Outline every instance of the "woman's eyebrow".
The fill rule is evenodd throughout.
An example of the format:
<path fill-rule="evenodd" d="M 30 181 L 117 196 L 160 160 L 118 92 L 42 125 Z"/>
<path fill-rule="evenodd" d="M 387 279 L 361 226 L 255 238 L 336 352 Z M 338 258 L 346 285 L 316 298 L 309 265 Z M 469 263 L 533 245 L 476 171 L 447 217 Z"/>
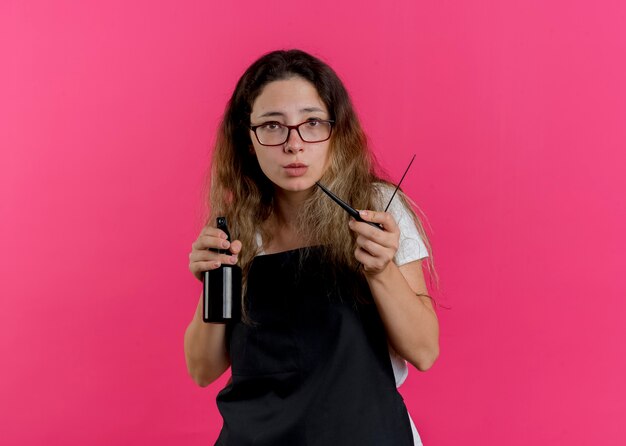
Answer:
<path fill-rule="evenodd" d="M 276 111 L 270 111 L 259 115 L 259 118 L 267 117 L 280 116 L 278 117 L 285 116 L 284 113 Z"/>
<path fill-rule="evenodd" d="M 276 117 L 274 116 L 283 117 L 286 115 L 282 112 L 276 111 L 268 111 L 258 116 L 258 118 L 271 117 Z M 313 106 L 311 107 L 307 107 L 300 109 L 300 112 L 310 113 L 311 112 L 317 112 L 326 113 L 326 111 L 318 107 Z"/>
<path fill-rule="evenodd" d="M 320 112 L 324 113 L 326 112 L 322 109 L 317 107 L 308 107 L 301 109 L 301 112 Z"/>

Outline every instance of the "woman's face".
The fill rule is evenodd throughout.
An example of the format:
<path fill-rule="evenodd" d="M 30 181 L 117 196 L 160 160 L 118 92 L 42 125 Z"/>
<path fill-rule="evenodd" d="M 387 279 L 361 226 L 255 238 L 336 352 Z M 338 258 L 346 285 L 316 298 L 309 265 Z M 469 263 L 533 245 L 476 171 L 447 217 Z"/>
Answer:
<path fill-rule="evenodd" d="M 284 144 L 276 146 L 262 146 L 252 130 L 250 133 L 253 149 L 262 170 L 275 186 L 286 192 L 298 192 L 311 189 L 322 176 L 328 164 L 330 140 L 314 143 L 304 142 L 295 129 L 289 131 L 288 139 Z M 273 122 L 286 125 L 296 125 L 306 121 L 328 120 L 330 116 L 314 85 L 301 77 L 295 76 L 288 79 L 275 81 L 268 83 L 253 103 L 250 121 L 252 126 Z"/>

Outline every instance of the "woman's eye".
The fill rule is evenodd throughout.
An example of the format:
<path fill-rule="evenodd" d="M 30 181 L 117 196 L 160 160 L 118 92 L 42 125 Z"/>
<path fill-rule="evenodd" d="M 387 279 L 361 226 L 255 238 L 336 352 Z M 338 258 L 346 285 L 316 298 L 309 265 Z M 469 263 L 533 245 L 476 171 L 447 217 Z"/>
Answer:
<path fill-rule="evenodd" d="M 311 127 L 315 127 L 319 125 L 320 125 L 320 120 L 314 119 L 312 119 L 307 121 L 307 126 Z"/>
<path fill-rule="evenodd" d="M 273 122 L 271 122 L 262 125 L 262 129 L 267 130 L 276 130 L 280 128 L 281 126 L 281 124 Z"/>

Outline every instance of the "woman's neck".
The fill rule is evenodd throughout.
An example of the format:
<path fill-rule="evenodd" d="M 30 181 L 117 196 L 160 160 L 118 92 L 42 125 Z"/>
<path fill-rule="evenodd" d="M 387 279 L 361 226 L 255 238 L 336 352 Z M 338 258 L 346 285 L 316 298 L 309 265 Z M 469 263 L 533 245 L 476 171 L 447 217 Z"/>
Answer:
<path fill-rule="evenodd" d="M 294 192 L 288 192 L 280 190 L 275 191 L 274 204 L 274 209 L 275 223 L 279 226 L 283 226 L 287 228 L 295 228 L 297 219 L 305 201 L 311 195 L 313 191 L 309 190 Z"/>
<path fill-rule="evenodd" d="M 266 231 L 272 234 L 268 244 L 263 247 L 267 254 L 300 248 L 307 245 L 307 241 L 298 230 L 297 223 L 298 215 L 302 210 L 303 204 L 312 191 L 307 191 L 283 193 L 284 191 L 277 192 L 274 198 L 274 211 L 271 218 L 266 223 Z"/>

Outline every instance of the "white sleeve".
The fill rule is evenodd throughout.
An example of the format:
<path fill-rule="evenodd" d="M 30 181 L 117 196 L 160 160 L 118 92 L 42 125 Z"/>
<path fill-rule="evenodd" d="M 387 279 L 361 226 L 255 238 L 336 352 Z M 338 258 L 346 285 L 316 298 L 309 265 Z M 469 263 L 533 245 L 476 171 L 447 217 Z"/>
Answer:
<path fill-rule="evenodd" d="M 394 258 L 394 262 L 398 267 L 413 261 L 428 257 L 428 251 L 418 231 L 411 214 L 402 202 L 396 195 L 391 203 L 388 210 L 392 215 L 399 227 L 400 233 L 399 248 Z M 385 185 L 378 186 L 383 204 L 377 209 L 383 211 L 393 192 L 393 188 Z"/>

